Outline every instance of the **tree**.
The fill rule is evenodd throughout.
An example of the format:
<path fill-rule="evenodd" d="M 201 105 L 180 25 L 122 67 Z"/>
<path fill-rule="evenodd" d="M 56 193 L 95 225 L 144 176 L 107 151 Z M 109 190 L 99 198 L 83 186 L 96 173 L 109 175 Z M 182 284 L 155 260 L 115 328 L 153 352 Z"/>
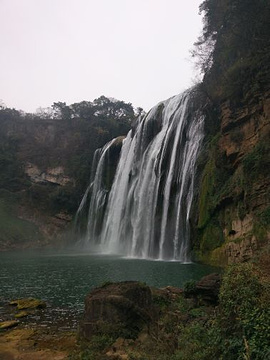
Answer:
<path fill-rule="evenodd" d="M 54 111 L 52 107 L 48 107 L 44 108 L 43 107 L 39 107 L 38 109 L 37 107 L 36 114 L 37 116 L 42 119 L 52 119 L 54 116 Z"/>
<path fill-rule="evenodd" d="M 55 119 L 71 120 L 72 111 L 70 107 L 65 104 L 67 103 L 63 102 L 54 102 L 52 106 L 53 111 L 53 115 Z"/>
<path fill-rule="evenodd" d="M 93 117 L 94 114 L 93 103 L 88 101 L 83 101 L 81 102 L 72 104 L 70 106 L 74 118 L 78 118 L 82 119 L 89 120 Z"/>
<path fill-rule="evenodd" d="M 134 119 L 135 115 L 133 107 L 131 103 L 125 103 L 124 101 L 120 101 L 113 98 L 108 98 L 104 96 L 102 96 L 97 99 L 94 100 L 93 105 L 95 111 L 94 114 L 96 116 L 101 116 L 101 117 L 109 119 L 128 120 L 130 121 Z"/>
<path fill-rule="evenodd" d="M 0 101 L 0 110 L 7 108 L 6 107 L 6 106 L 3 100 L 1 98 Z"/>
<path fill-rule="evenodd" d="M 216 88 L 221 87 L 227 88 L 228 94 L 232 95 L 232 88 L 237 92 L 246 87 L 250 87 L 252 82 L 258 83 L 258 86 L 267 86 L 269 79 L 265 79 L 265 72 L 269 73 L 270 47 L 270 29 L 269 25 L 270 11 L 270 5 L 269 0 L 205 0 L 200 6 L 200 13 L 203 14 L 203 29 L 202 34 L 199 38 L 192 53 L 197 59 L 197 63 L 200 69 L 205 75 L 205 81 L 215 83 Z"/>

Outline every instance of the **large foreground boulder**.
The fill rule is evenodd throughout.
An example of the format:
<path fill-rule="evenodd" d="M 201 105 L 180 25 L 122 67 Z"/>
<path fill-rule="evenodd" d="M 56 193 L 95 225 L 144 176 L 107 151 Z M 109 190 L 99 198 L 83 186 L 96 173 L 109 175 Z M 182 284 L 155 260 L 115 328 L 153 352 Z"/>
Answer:
<path fill-rule="evenodd" d="M 219 289 L 220 291 L 221 282 L 222 278 L 220 274 L 216 273 L 212 273 L 203 277 L 197 282 L 196 287 L 196 294 L 200 296 L 204 301 L 214 304 L 218 304 Z"/>
<path fill-rule="evenodd" d="M 151 291 L 149 287 L 141 283 L 128 281 L 130 282 L 113 283 L 105 285 L 102 287 L 94 289 L 85 299 L 85 309 L 83 319 L 80 325 L 80 336 L 86 339 L 90 340 L 93 335 L 106 334 L 114 337 L 135 338 L 144 326 L 148 326 L 151 322 L 152 300 Z"/>
<path fill-rule="evenodd" d="M 185 287 L 184 293 L 185 297 L 194 299 L 197 304 L 199 301 L 204 303 L 208 305 L 217 305 L 219 298 L 219 293 L 222 279 L 222 275 L 217 273 L 212 273 L 203 277 L 197 282 L 192 281 L 187 283 Z"/>

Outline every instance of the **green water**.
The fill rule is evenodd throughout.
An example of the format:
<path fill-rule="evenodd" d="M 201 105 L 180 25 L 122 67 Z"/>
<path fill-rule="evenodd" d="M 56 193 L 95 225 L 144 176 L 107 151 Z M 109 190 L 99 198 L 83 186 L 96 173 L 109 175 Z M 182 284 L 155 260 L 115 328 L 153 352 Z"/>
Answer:
<path fill-rule="evenodd" d="M 116 281 L 135 280 L 143 282 L 151 286 L 160 287 L 170 286 L 182 287 L 185 282 L 192 279 L 196 280 L 205 275 L 218 269 L 198 264 L 183 264 L 176 262 L 170 262 L 129 259 L 119 257 L 68 252 L 58 253 L 47 252 L 37 253 L 29 253 L 21 252 L 19 253 L 0 253 L 0 299 L 2 302 L 21 297 L 34 297 L 43 299 L 51 306 L 59 309 L 68 308 L 78 312 L 82 311 L 85 296 L 95 287 L 109 281 L 115 282 Z"/>

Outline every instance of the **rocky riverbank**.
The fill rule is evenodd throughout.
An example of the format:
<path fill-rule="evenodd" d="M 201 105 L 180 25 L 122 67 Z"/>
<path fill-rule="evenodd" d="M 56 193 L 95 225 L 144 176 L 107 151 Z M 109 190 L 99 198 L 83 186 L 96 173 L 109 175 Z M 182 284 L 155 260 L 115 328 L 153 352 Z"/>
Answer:
<path fill-rule="evenodd" d="M 73 319 L 71 314 L 67 316 L 57 316 L 57 311 L 46 306 L 45 302 L 35 299 L 21 299 L 2 304 L 1 311 L 1 323 L 0 350 L 1 360 L 37 360 L 48 359 L 52 360 L 71 359 L 129 359 L 138 358 L 145 353 L 152 358 L 150 354 L 173 354 L 177 341 L 178 331 L 171 331 L 174 323 L 184 324 L 192 319 L 197 314 L 188 311 L 198 306 L 198 295 L 200 299 L 200 306 L 199 317 L 213 311 L 220 280 L 219 275 L 211 275 L 206 277 L 195 286 L 190 287 L 185 291 L 179 288 L 169 287 L 161 289 L 151 288 L 144 284 L 139 282 L 108 283 L 92 291 L 85 300 L 85 311 L 79 327 L 75 328 L 79 319 Z M 192 298 L 185 298 L 189 292 Z M 200 283 L 205 287 L 200 289 Z M 77 342 L 78 332 L 80 337 Z"/>
<path fill-rule="evenodd" d="M 77 328 L 78 320 L 71 311 L 68 313 L 60 312 L 56 309 L 51 307 L 44 302 L 38 299 L 29 298 L 27 299 L 18 299 L 7 303 L 1 301 L 0 308 L 0 360 L 58 360 L 67 359 L 70 352 L 74 351 L 77 345 L 76 340 Z"/>

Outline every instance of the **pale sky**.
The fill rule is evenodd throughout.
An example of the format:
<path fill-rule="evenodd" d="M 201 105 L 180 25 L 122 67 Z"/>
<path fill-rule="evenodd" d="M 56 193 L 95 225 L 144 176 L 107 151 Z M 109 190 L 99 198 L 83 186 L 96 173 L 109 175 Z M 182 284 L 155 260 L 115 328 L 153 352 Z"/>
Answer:
<path fill-rule="evenodd" d="M 198 7 L 203 0 L 59 0 L 0 0 L 0 26 L 1 42 L 0 71 L 0 99 L 9 107 L 13 107 L 32 113 L 39 107 L 47 107 L 58 101 L 64 101 L 68 104 L 85 100 L 92 101 L 102 95 L 130 102 L 136 107 L 141 106 L 147 111 L 158 102 L 179 93 L 191 85 L 195 74 L 194 66 L 190 58 L 189 52 L 200 33 L 202 27 L 201 18 L 198 14 Z"/>

